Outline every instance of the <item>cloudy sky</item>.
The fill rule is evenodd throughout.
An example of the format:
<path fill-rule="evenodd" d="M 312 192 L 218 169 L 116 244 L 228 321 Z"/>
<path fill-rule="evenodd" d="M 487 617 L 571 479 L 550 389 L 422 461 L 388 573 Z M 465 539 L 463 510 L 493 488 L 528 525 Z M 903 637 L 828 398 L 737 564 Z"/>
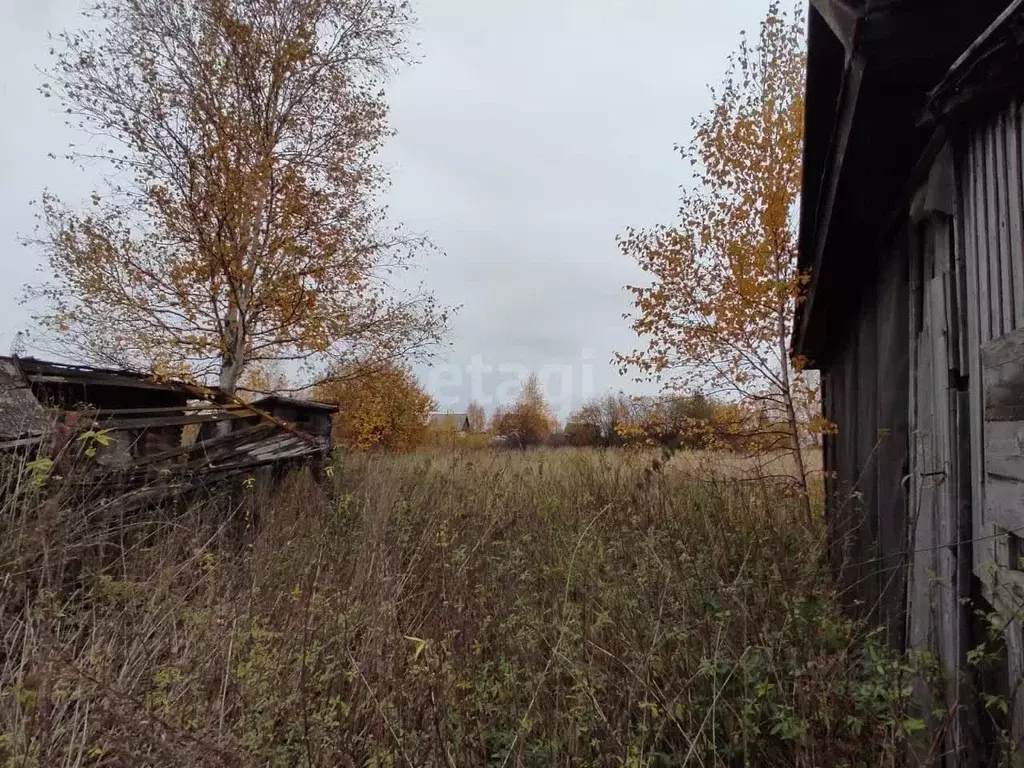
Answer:
<path fill-rule="evenodd" d="M 397 133 L 384 154 L 394 182 L 386 200 L 395 219 L 431 238 L 439 250 L 425 258 L 417 275 L 445 303 L 463 305 L 436 365 L 417 369 L 444 409 L 460 410 L 471 396 L 491 405 L 514 394 L 516 377 L 528 369 L 538 372 L 561 415 L 591 393 L 636 388 L 609 363 L 614 351 L 631 349 L 635 341 L 621 315 L 630 308 L 623 285 L 643 278 L 616 248 L 615 237 L 629 225 L 646 226 L 670 219 L 687 170 L 672 148 L 687 138 L 690 118 L 709 107 L 707 84 L 717 82 L 742 29 L 753 29 L 766 8 L 766 0 L 578 0 L 412 0 L 420 20 L 413 34 L 418 63 L 402 71 L 391 83 L 392 124 Z M 35 222 L 29 201 L 47 186 L 69 199 L 87 196 L 91 186 L 89 175 L 46 157 L 75 140 L 50 102 L 37 95 L 38 68 L 47 62 L 47 32 L 77 26 L 80 0 L 0 0 L 0 97 L 5 118 L 0 122 L 0 354 L 5 354 L 17 330 L 29 326 L 25 311 L 16 303 L 23 283 L 35 279 L 39 255 L 18 244 L 18 237 L 31 234 Z"/>

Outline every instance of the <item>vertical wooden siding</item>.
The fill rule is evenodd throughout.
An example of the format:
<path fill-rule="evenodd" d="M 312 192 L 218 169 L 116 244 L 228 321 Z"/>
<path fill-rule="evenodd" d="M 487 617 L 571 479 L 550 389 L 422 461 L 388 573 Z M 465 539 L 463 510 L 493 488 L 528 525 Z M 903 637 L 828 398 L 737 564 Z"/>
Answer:
<path fill-rule="evenodd" d="M 878 282 L 866 289 L 856 321 L 845 342 L 837 346 L 824 372 L 826 416 L 838 426 L 837 434 L 825 437 L 825 467 L 836 476 L 828 480 L 828 517 L 831 561 L 850 611 L 887 627 L 891 644 L 901 648 L 904 638 L 906 519 L 906 487 L 902 481 L 907 469 L 908 344 L 907 320 L 908 270 L 906 237 L 899 237 L 882 260 Z"/>
<path fill-rule="evenodd" d="M 1017 475 L 1011 467 L 1024 461 L 1024 415 L 1014 415 L 1015 407 L 1024 408 L 1024 388 L 1012 384 L 1024 370 L 1024 173 L 1022 102 L 1018 99 L 968 130 L 961 146 L 958 172 L 960 241 L 967 272 L 966 322 L 970 410 L 971 499 L 974 571 L 988 599 L 1009 619 L 1023 607 L 1024 576 L 1015 560 L 1016 541 L 1024 530 L 1024 471 Z M 1024 636 L 1018 619 L 1010 622 L 1005 633 L 1010 691 L 1016 692 L 1024 681 Z M 1024 696 L 1015 694 L 1011 728 L 1015 739 L 1024 738 Z M 1019 350 L 1007 356 L 1006 348 Z"/>
<path fill-rule="evenodd" d="M 976 271 L 978 301 L 976 307 L 980 343 L 984 344 L 1024 326 L 1024 223 L 1024 204 L 1022 142 L 1024 131 L 1021 102 L 1017 102 L 971 131 L 968 136 L 960 170 L 962 182 L 962 205 L 965 255 Z"/>
<path fill-rule="evenodd" d="M 958 551 L 960 498 L 958 433 L 959 379 L 956 286 L 951 205 L 920 212 L 925 218 L 915 225 L 915 257 L 911 271 L 911 318 L 908 328 L 911 339 L 910 462 L 910 582 L 908 588 L 909 625 L 908 647 L 930 652 L 939 664 L 947 687 L 940 699 L 948 709 L 958 701 L 961 661 L 964 651 L 960 635 L 961 616 Z M 956 755 L 962 752 L 963 739 L 958 722 L 944 729 L 946 755 Z M 935 706 L 929 686 L 919 685 L 916 698 L 930 705 L 922 709 L 927 717 Z M 932 720 L 931 724 L 938 733 L 942 723 Z"/>
<path fill-rule="evenodd" d="M 1006 472 L 986 472 L 986 464 L 996 460 L 993 451 L 1001 451 L 1002 442 L 994 436 L 1012 430 L 1013 420 L 985 418 L 985 409 L 991 410 L 993 393 L 986 393 L 986 386 L 996 386 L 997 367 L 985 372 L 984 351 L 1024 332 L 1024 168 L 1022 104 L 1017 100 L 968 132 L 961 153 L 959 173 L 961 241 L 968 274 L 967 329 L 971 379 L 973 507 L 977 511 L 973 533 L 977 537 L 991 536 L 999 530 L 1011 531 L 1024 524 L 1024 508 L 1002 501 Z M 976 571 L 997 557 L 999 542 L 976 548 Z"/>

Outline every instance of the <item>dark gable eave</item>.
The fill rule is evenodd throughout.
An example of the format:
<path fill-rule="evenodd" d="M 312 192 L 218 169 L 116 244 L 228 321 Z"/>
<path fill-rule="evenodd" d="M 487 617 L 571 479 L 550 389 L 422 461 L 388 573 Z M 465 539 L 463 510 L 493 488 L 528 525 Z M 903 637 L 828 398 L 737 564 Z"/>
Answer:
<path fill-rule="evenodd" d="M 1007 98 L 1024 93 L 1024 0 L 1014 0 L 963 53 L 953 64 L 942 80 L 929 94 L 927 104 L 920 114 L 919 122 L 925 126 L 954 125 L 993 107 L 1000 107 Z"/>
<path fill-rule="evenodd" d="M 842 113 L 852 114 L 848 102 L 858 94 L 863 71 L 862 63 L 857 63 L 858 75 L 853 72 L 859 14 L 855 9 L 840 0 L 811 0 L 808 19 L 807 77 L 805 91 L 805 116 L 801 200 L 798 237 L 798 269 L 811 279 L 796 310 L 790 349 L 795 356 L 806 356 L 807 326 L 816 296 L 821 254 L 816 246 L 823 210 L 831 210 L 828 185 L 834 178 L 837 182 L 841 164 L 835 168 L 835 146 L 841 132 L 839 125 Z"/>
<path fill-rule="evenodd" d="M 908 202 L 906 188 L 922 157 L 934 143 L 934 131 L 917 120 L 930 94 L 960 55 L 1010 4 L 1005 0 L 929 0 L 894 0 L 857 7 L 842 0 L 812 0 L 808 29 L 808 73 L 806 97 L 804 171 L 798 239 L 798 267 L 811 276 L 803 298 L 795 313 L 791 353 L 808 359 L 813 367 L 826 366 L 829 349 L 846 333 L 857 310 L 864 286 L 873 280 L 891 221 Z"/>

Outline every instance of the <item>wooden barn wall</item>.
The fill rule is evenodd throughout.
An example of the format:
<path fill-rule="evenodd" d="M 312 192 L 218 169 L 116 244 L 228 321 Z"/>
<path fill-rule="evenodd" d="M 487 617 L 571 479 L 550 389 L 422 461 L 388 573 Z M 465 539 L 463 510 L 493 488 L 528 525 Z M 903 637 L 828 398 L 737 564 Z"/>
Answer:
<path fill-rule="evenodd" d="M 877 474 L 875 484 L 878 498 L 877 509 L 879 538 L 880 618 L 890 629 L 890 641 L 899 648 L 904 645 L 906 590 L 906 535 L 908 500 L 904 478 L 908 471 L 908 401 L 910 394 L 908 365 L 909 347 L 907 334 L 909 305 L 908 277 L 909 259 L 907 238 L 901 233 L 893 244 L 890 258 L 882 273 L 877 307 L 879 322 L 877 337 L 880 365 L 875 369 L 878 419 L 875 435 Z"/>
<path fill-rule="evenodd" d="M 845 343 L 838 347 L 823 372 L 825 415 L 837 426 L 837 433 L 826 437 L 824 444 L 827 481 L 827 510 L 832 566 L 841 586 L 847 607 L 856 615 L 887 625 L 891 644 L 902 646 L 904 638 L 906 511 L 905 477 L 907 464 L 909 378 L 908 373 L 908 256 L 905 236 L 901 236 L 880 253 L 879 280 L 864 293 L 858 314 Z"/>
<path fill-rule="evenodd" d="M 984 344 L 1024 326 L 1024 261 L 1021 224 L 1022 206 L 1022 105 L 1017 101 L 969 131 L 961 159 L 961 169 L 966 251 L 976 270 L 975 274 L 978 302 L 975 308 L 979 341 Z"/>
<path fill-rule="evenodd" d="M 1017 617 L 1024 606 L 1021 537 L 1024 533 L 1024 299 L 1024 121 L 1019 98 L 966 130 L 958 148 L 958 234 L 966 268 L 966 350 L 968 377 L 973 570 L 985 596 L 1009 621 L 1006 630 L 1008 687 L 1012 692 L 1024 682 L 1024 635 Z M 1017 695 L 1011 719 L 1014 739 L 1024 739 L 1024 696 Z"/>
<path fill-rule="evenodd" d="M 995 561 L 1010 567 L 999 547 L 1013 543 L 1009 536 L 1024 526 L 1024 474 L 1017 465 L 1024 460 L 1019 454 L 1016 425 L 1021 425 L 1013 398 L 1022 397 L 1007 378 L 1013 376 L 1012 352 L 1007 371 L 1000 364 L 1001 350 L 1012 347 L 1024 331 L 1024 208 L 1022 140 L 1024 132 L 1021 103 L 1017 100 L 1006 109 L 981 122 L 966 133 L 959 155 L 959 189 L 962 246 L 967 274 L 967 332 L 971 406 L 972 507 L 981 513 L 974 515 L 974 535 L 981 540 L 975 548 L 975 570 L 983 581 L 989 580 L 986 564 Z"/>
<path fill-rule="evenodd" d="M 962 613 L 958 541 L 961 513 L 959 476 L 960 456 L 959 422 L 960 392 L 958 271 L 955 259 L 953 174 L 950 153 L 944 152 L 933 169 L 932 179 L 921 191 L 930 202 L 916 210 L 912 240 L 910 330 L 910 410 L 909 523 L 908 648 L 929 652 L 939 665 L 948 688 L 939 698 L 948 707 L 959 699 L 958 682 L 966 643 L 961 637 Z M 959 722 L 945 730 L 947 754 L 959 754 L 963 741 Z M 932 688 L 922 684 L 918 693 L 926 718 L 930 719 Z M 933 722 L 937 734 L 941 724 Z"/>

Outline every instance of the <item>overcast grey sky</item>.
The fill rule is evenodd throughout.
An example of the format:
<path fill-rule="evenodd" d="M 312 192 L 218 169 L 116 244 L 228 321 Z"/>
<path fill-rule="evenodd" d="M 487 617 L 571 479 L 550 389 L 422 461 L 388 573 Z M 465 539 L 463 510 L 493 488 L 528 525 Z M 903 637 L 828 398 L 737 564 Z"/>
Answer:
<path fill-rule="evenodd" d="M 431 238 L 441 252 L 427 256 L 418 275 L 446 303 L 463 305 L 436 367 L 416 369 L 446 409 L 460 410 L 471 396 L 493 401 L 510 397 L 516 373 L 529 368 L 546 375 L 548 390 L 562 416 L 590 392 L 635 388 L 608 363 L 614 351 L 632 348 L 635 340 L 621 316 L 630 306 L 623 285 L 643 277 L 617 250 L 614 237 L 629 225 L 646 226 L 671 219 L 686 170 L 672 146 L 687 139 L 690 119 L 710 105 L 707 84 L 717 82 L 742 29 L 753 30 L 767 7 L 766 0 L 540 0 L 412 0 L 420 20 L 413 34 L 419 63 L 402 71 L 389 86 L 394 137 L 383 156 L 394 182 L 386 200 L 395 219 Z M 0 354 L 5 354 L 17 330 L 28 326 L 27 314 L 15 303 L 24 282 L 34 279 L 39 256 L 16 242 L 35 225 L 29 201 L 47 185 L 68 199 L 86 196 L 91 188 L 88 175 L 46 157 L 77 138 L 64 128 L 61 115 L 36 92 L 48 47 L 46 32 L 78 25 L 79 0 L 0 0 Z"/>

